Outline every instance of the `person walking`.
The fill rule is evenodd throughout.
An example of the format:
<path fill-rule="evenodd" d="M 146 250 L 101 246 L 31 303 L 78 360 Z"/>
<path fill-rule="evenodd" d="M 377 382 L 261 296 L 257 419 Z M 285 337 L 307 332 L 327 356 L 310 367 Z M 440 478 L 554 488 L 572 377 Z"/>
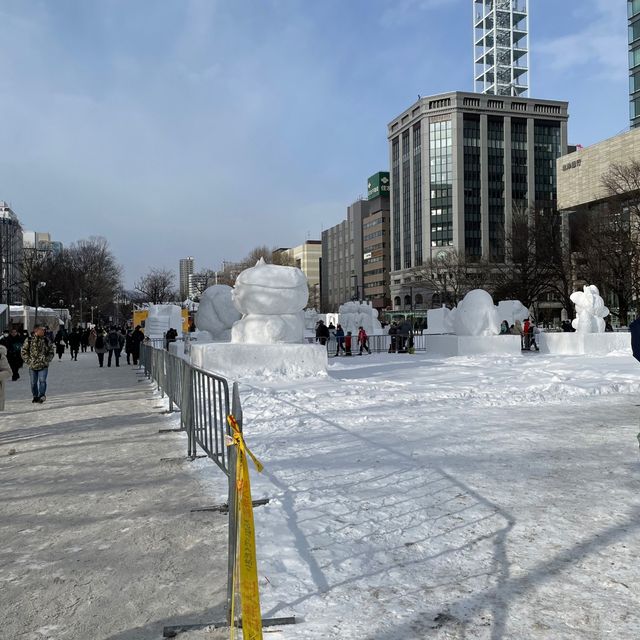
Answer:
<path fill-rule="evenodd" d="M 95 327 L 93 327 L 89 332 L 87 340 L 88 345 L 92 352 L 94 351 L 95 345 L 97 338 L 97 332 Z"/>
<path fill-rule="evenodd" d="M 340 351 L 346 353 L 344 345 L 345 335 L 344 331 L 340 324 L 338 324 L 335 330 L 336 346 L 336 357 L 340 355 Z"/>
<path fill-rule="evenodd" d="M 94 350 L 98 357 L 99 367 L 103 367 L 104 363 L 104 355 L 107 350 L 105 335 L 102 329 L 99 327 L 96 331 L 96 336 L 95 343 L 92 350 Z"/>
<path fill-rule="evenodd" d="M 67 339 L 66 332 L 63 327 L 60 327 L 54 339 L 55 346 L 56 350 L 59 360 L 61 360 L 66 348 L 66 341 Z"/>
<path fill-rule="evenodd" d="M 107 366 L 111 368 L 112 356 L 115 356 L 115 366 L 119 368 L 119 361 L 122 349 L 125 343 L 125 339 L 116 327 L 112 327 L 106 338 L 106 346 L 108 350 L 108 357 Z"/>
<path fill-rule="evenodd" d="M 19 333 L 16 328 L 12 328 L 7 336 L 0 340 L 0 343 L 6 347 L 7 352 L 6 356 L 12 371 L 12 380 L 16 381 L 20 378 L 19 371 L 23 364 L 21 353 L 21 349 L 24 342 L 24 336 Z"/>
<path fill-rule="evenodd" d="M 82 337 L 80 331 L 77 327 L 69 334 L 68 341 L 70 352 L 71 360 L 77 361 L 77 358 L 81 343 Z"/>
<path fill-rule="evenodd" d="M 344 344 L 345 344 L 345 356 L 352 356 L 352 333 L 351 331 L 347 331 Z"/>
<path fill-rule="evenodd" d="M 368 336 L 365 330 L 362 326 L 359 326 L 358 331 L 357 341 L 359 345 L 359 355 L 363 355 L 363 349 L 365 349 L 369 355 L 371 351 L 368 345 Z"/>
<path fill-rule="evenodd" d="M 85 353 L 87 350 L 89 337 L 89 333 L 90 333 L 88 328 L 83 329 L 82 331 L 79 327 L 78 330 L 80 333 L 80 342 L 81 352 Z"/>
<path fill-rule="evenodd" d="M 132 331 L 129 329 L 127 329 L 125 339 L 125 351 L 127 364 L 131 364 L 131 357 L 133 348 Z"/>
<path fill-rule="evenodd" d="M 25 340 L 21 352 L 22 358 L 29 368 L 31 387 L 33 399 L 32 403 L 43 403 L 46 399 L 48 368 L 55 355 L 53 345 L 45 335 L 45 328 L 41 325 L 36 325 L 32 335 Z"/>
<path fill-rule="evenodd" d="M 0 411 L 3 411 L 5 407 L 5 383 L 12 375 L 12 368 L 7 357 L 7 349 L 5 345 L 0 345 Z"/>
<path fill-rule="evenodd" d="M 169 348 L 169 344 L 176 341 L 178 335 L 177 331 L 173 328 L 171 328 L 166 332 L 165 337 L 165 348 L 168 352 Z"/>
<path fill-rule="evenodd" d="M 140 325 L 137 325 L 134 330 L 131 338 L 132 340 L 132 349 L 131 354 L 133 361 L 133 365 L 137 365 L 140 355 L 140 345 L 144 340 L 145 336 Z"/>
<path fill-rule="evenodd" d="M 330 335 L 329 328 L 325 325 L 323 320 L 319 320 L 316 326 L 316 342 L 319 342 L 322 346 L 326 345 Z"/>

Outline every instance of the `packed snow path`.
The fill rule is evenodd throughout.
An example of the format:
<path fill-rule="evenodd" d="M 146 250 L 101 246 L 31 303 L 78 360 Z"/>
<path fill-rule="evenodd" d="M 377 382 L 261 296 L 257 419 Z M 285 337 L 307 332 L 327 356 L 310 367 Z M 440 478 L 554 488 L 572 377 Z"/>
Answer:
<path fill-rule="evenodd" d="M 8 383 L 6 412 L 0 414 L 0 638 L 28 640 L 140 640 L 161 638 L 163 625 L 206 622 L 225 619 L 227 518 L 216 513 L 190 513 L 190 508 L 213 504 L 199 478 L 224 476 L 215 464 L 198 461 L 199 473 L 191 462 L 162 460 L 186 455 L 186 445 L 180 433 L 158 434 L 159 429 L 175 427 L 175 419 L 163 414 L 166 407 L 136 368 L 125 365 L 99 368 L 95 354 L 87 353 L 70 362 L 68 353 L 50 366 L 46 404 L 32 405 L 27 370 L 23 368 L 20 381 Z"/>

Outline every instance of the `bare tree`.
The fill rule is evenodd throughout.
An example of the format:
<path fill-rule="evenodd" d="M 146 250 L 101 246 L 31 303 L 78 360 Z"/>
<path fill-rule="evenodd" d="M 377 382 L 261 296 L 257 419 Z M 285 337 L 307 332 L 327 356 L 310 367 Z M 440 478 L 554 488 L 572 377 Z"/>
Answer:
<path fill-rule="evenodd" d="M 482 261 L 468 261 L 463 253 L 453 250 L 442 250 L 434 258 L 427 260 L 423 266 L 415 268 L 413 272 L 418 279 L 416 283 L 425 285 L 432 289 L 442 303 L 455 307 L 469 291 L 477 288 L 486 287 L 489 280 L 489 265 Z"/>
<path fill-rule="evenodd" d="M 543 295 L 554 290 L 558 272 L 560 221 L 557 213 L 543 208 L 533 208 L 527 209 L 516 207 L 513 212 L 511 229 L 505 232 L 505 263 L 498 262 L 494 264 L 493 293 L 495 298 L 504 300 L 509 299 L 520 300 L 525 307 L 530 307 L 541 299 Z"/>
<path fill-rule="evenodd" d="M 148 273 L 140 278 L 135 284 L 135 289 L 141 293 L 144 297 L 146 302 L 153 304 L 158 304 L 171 301 L 176 299 L 177 295 L 175 288 L 175 277 L 172 271 L 156 268 L 152 268 Z"/>

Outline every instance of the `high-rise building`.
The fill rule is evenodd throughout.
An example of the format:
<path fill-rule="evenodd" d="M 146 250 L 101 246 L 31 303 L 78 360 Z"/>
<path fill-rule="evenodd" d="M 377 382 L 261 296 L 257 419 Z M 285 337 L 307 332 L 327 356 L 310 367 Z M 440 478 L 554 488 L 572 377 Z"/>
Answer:
<path fill-rule="evenodd" d="M 631 127 L 635 128 L 640 125 L 640 0 L 628 0 L 628 16 L 629 26 L 628 30 L 629 50 L 630 96 L 630 119 Z"/>
<path fill-rule="evenodd" d="M 179 285 L 180 299 L 184 300 L 188 298 L 190 294 L 189 280 L 189 276 L 193 275 L 194 271 L 194 261 L 193 257 L 188 257 L 179 260 Z"/>
<path fill-rule="evenodd" d="M 365 200 L 358 200 L 348 207 L 346 220 L 322 232 L 321 294 L 321 312 L 336 312 L 341 304 L 350 300 L 363 299 L 363 236 L 362 221 L 369 211 L 369 202 Z"/>
<path fill-rule="evenodd" d="M 21 302 L 20 288 L 22 283 L 21 268 L 23 244 L 23 230 L 17 217 L 6 202 L 0 200 L 0 302 L 8 305 Z"/>
<path fill-rule="evenodd" d="M 23 246 L 25 250 L 34 250 L 51 253 L 57 255 L 63 250 L 63 246 L 62 242 L 52 240 L 49 232 L 23 231 Z"/>
<path fill-rule="evenodd" d="M 389 281 L 390 253 L 390 179 L 389 172 L 378 172 L 368 179 L 368 210 L 362 220 L 363 270 L 363 298 L 371 302 L 373 307 L 380 311 L 390 306 Z"/>
<path fill-rule="evenodd" d="M 526 97 L 530 89 L 529 82 L 528 0 L 473 0 L 474 22 L 474 66 L 475 90 L 479 93 L 516 97 L 521 96 Z"/>
<path fill-rule="evenodd" d="M 514 209 L 555 208 L 557 187 L 556 160 L 567 152 L 568 103 L 555 101 L 491 96 L 471 93 L 456 92 L 422 98 L 392 121 L 388 127 L 391 174 L 391 291 L 394 309 L 409 295 L 418 295 L 428 308 L 432 293 L 425 287 L 416 286 L 415 270 L 442 251 L 455 249 L 469 261 L 484 259 L 498 263 L 505 259 L 505 229 L 511 229 Z"/>

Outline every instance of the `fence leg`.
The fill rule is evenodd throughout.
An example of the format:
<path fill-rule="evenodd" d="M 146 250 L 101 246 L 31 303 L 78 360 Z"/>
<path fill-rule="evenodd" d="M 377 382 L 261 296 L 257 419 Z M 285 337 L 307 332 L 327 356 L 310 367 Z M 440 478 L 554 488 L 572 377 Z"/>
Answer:
<path fill-rule="evenodd" d="M 181 404 L 181 426 L 187 433 L 187 440 L 188 446 L 187 457 L 193 458 L 196 454 L 195 447 L 195 440 L 193 430 L 193 391 L 191 387 L 192 383 L 192 373 L 191 368 L 187 363 L 183 363 L 183 380 Z"/>
<path fill-rule="evenodd" d="M 230 627 L 235 623 L 231 618 L 231 602 L 233 597 L 235 565 L 237 554 L 237 536 L 238 530 L 236 500 L 236 478 L 237 456 L 236 446 L 229 447 L 228 460 L 229 477 L 228 480 L 228 497 L 229 515 L 228 546 L 227 620 Z M 241 431 L 242 429 L 242 411 L 239 394 L 238 383 L 234 381 L 232 395 L 232 406 L 231 413 L 235 418 Z M 227 424 L 225 432 L 229 433 L 229 428 Z"/>

